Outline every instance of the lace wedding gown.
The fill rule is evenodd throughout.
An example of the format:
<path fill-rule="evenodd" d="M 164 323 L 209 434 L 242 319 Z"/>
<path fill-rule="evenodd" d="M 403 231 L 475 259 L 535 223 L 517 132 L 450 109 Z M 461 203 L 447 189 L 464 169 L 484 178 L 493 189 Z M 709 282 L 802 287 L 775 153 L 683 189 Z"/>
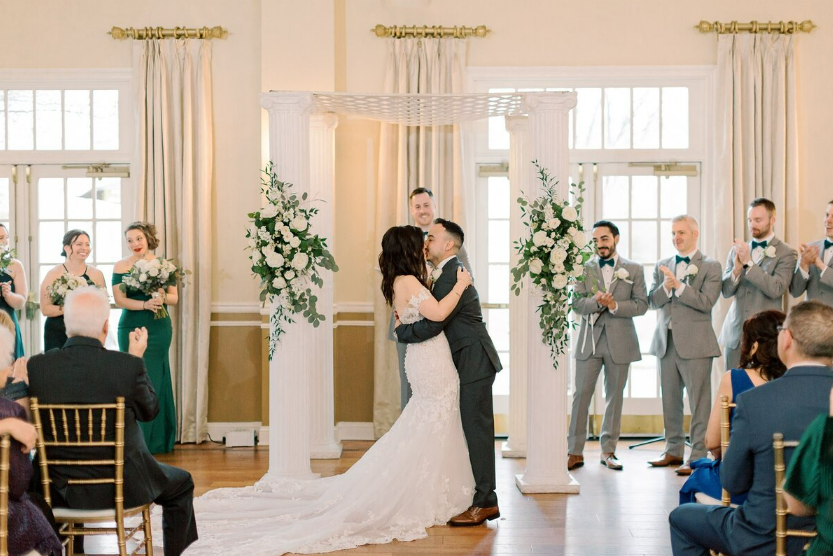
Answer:
<path fill-rule="evenodd" d="M 406 374 L 413 391 L 413 396 L 389 432 L 376 442 L 358 462 L 342 475 L 307 481 L 259 482 L 252 487 L 215 489 L 194 500 L 200 539 L 185 552 L 189 555 L 229 554 L 268 555 L 327 552 L 370 544 L 383 544 L 393 540 L 408 541 L 426 537 L 426 528 L 442 524 L 471 505 L 474 483 L 459 411 L 459 380 L 445 335 L 440 335 L 422 343 L 409 345 L 406 354 Z M 432 294 L 425 289 L 418 295 L 413 296 L 400 316 L 403 324 L 422 320 L 418 306 Z"/>

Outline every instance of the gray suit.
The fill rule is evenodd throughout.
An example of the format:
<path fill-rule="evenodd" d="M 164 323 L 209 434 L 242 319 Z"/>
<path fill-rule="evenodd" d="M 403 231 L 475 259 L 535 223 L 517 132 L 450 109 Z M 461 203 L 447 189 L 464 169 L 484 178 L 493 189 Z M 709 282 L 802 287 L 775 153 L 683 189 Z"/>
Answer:
<path fill-rule="evenodd" d="M 388 339 L 396 343 L 398 357 L 401 393 L 401 409 L 403 409 L 413 394 L 405 373 L 405 364 L 406 344 L 398 341 L 394 332 L 395 322 L 393 311 L 391 311 L 389 327 Z M 463 245 L 457 255 L 459 261 L 463 266 L 467 270 L 473 275 L 471 264 L 464 246 Z M 423 236 L 427 235 L 426 231 Z"/>
<path fill-rule="evenodd" d="M 585 268 L 583 281 L 576 284 L 573 310 L 583 317 L 575 353 L 576 361 L 576 376 L 568 440 L 568 454 L 581 455 L 586 439 L 589 406 L 601 368 L 605 369 L 604 380 L 606 404 L 601 436 L 602 452 L 614 453 L 620 433 L 624 386 L 627 378 L 630 363 L 642 359 L 633 318 L 645 314 L 648 307 L 647 294 L 642 266 L 619 256 L 613 271 L 623 268 L 629 272 L 628 281 L 613 279 L 609 290 L 618 304 L 615 315 L 595 301 L 591 289 L 595 285 L 603 289 L 604 281 L 597 257 L 589 261 Z"/>
<path fill-rule="evenodd" d="M 719 262 L 705 256 L 699 250 L 692 256 L 689 268 L 696 265 L 697 271 L 694 277 L 680 280 L 686 284 L 679 296 L 672 290 L 670 298 L 664 287 L 665 276 L 659 269 L 663 265 L 676 274 L 676 256 L 659 261 L 656 265 L 649 300 L 650 307 L 659 313 L 650 352 L 659 359 L 662 391 L 663 415 L 666 440 L 666 454 L 680 458 L 684 457 L 685 439 L 683 424 L 683 386 L 688 392 L 692 412 L 691 431 L 692 450 L 689 459 L 694 460 L 706 456 L 705 435 L 711 407 L 710 372 L 713 358 L 721 355 L 711 322 L 711 312 L 721 293 L 721 268 Z"/>
<path fill-rule="evenodd" d="M 829 305 L 833 306 L 833 258 L 831 258 L 823 275 L 815 265 L 811 265 L 809 269 L 809 279 L 805 278 L 798 267 L 795 269 L 790 286 L 790 294 L 795 297 L 799 297 L 806 292 L 806 300 L 817 300 Z M 818 240 L 809 245 L 819 247 L 819 257 L 824 257 L 824 240 Z"/>
<path fill-rule="evenodd" d="M 733 278 L 734 251 L 730 250 L 723 276 L 722 293 L 725 298 L 735 297 L 723 324 L 718 342 L 725 347 L 726 369 L 738 368 L 740 357 L 739 349 L 743 323 L 750 317 L 763 310 L 783 310 L 783 297 L 790 285 L 796 263 L 796 251 L 776 237 L 768 245 L 776 248 L 775 257 L 763 257 L 758 264 L 754 264 L 749 268 L 744 267 L 737 281 Z"/>

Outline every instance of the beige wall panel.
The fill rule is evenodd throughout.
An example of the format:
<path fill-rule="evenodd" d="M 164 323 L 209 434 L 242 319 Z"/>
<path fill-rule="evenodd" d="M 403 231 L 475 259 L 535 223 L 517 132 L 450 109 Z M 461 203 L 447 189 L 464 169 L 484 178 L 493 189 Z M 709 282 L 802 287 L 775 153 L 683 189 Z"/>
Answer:
<path fill-rule="evenodd" d="M 335 329 L 334 346 L 335 365 L 334 370 L 335 421 L 360 422 L 372 422 L 373 388 L 373 328 L 362 326 L 340 326 Z"/>
<path fill-rule="evenodd" d="M 261 329 L 257 327 L 231 327 L 213 326 L 211 330 L 211 341 L 209 357 L 209 395 L 208 422 L 261 421 L 261 390 L 262 384 L 261 367 Z"/>

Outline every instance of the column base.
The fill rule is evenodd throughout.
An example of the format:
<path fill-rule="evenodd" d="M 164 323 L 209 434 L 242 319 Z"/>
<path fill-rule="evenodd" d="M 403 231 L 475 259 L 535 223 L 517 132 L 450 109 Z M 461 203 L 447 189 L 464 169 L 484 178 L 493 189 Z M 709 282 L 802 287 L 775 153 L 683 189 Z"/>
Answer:
<path fill-rule="evenodd" d="M 332 442 L 310 445 L 310 459 L 340 459 L 342 452 L 342 445 L 338 442 L 332 441 Z"/>
<path fill-rule="evenodd" d="M 501 454 L 503 458 L 526 458 L 527 452 L 526 445 L 517 445 L 513 444 L 510 437 L 506 442 L 502 442 L 501 450 Z"/>
<path fill-rule="evenodd" d="M 553 477 L 539 478 L 533 477 L 529 477 L 523 474 L 519 474 L 515 476 L 515 482 L 518 489 L 524 494 L 554 493 L 579 494 L 580 490 L 580 485 L 571 474 L 566 473 L 566 481 L 560 481 Z"/>
<path fill-rule="evenodd" d="M 257 482 L 281 482 L 291 480 L 296 481 L 300 481 L 317 479 L 321 477 L 320 473 L 315 473 L 308 471 L 295 474 L 286 474 L 269 471 Z"/>

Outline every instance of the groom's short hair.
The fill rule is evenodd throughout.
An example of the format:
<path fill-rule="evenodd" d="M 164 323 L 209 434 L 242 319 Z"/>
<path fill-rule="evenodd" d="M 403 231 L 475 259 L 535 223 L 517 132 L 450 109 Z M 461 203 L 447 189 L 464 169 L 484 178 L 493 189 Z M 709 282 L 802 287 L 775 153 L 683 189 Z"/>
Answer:
<path fill-rule="evenodd" d="M 464 242 L 464 233 L 461 227 L 457 224 L 451 221 L 439 218 L 437 218 L 433 223 L 442 225 L 445 230 L 452 238 L 457 249 L 461 248 Z"/>

